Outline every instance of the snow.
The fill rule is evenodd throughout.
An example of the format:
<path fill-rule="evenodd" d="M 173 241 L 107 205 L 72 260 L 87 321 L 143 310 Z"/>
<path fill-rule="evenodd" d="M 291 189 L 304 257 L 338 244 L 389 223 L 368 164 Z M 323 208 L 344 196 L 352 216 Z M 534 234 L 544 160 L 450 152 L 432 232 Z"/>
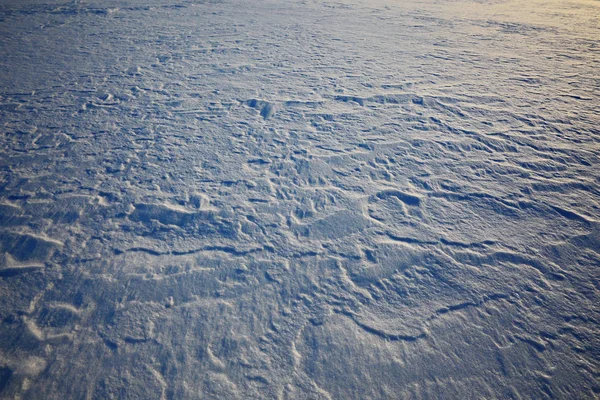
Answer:
<path fill-rule="evenodd" d="M 263 0 L 3 0 L 0 11 L 0 398 L 43 399 L 161 399 L 594 398 L 600 395 L 599 289 L 600 243 L 600 3 L 592 0 L 398 0 L 283 1 Z"/>

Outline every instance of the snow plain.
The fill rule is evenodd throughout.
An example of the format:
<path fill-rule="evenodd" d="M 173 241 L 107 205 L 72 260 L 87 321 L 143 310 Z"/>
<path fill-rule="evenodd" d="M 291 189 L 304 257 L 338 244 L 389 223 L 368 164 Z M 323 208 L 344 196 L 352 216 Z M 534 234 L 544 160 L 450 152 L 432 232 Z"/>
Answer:
<path fill-rule="evenodd" d="M 1 0 L 0 17 L 0 399 L 361 399 L 600 398 L 600 379 L 600 2 L 592 0 L 367 0 L 363 1 L 183 0 Z"/>

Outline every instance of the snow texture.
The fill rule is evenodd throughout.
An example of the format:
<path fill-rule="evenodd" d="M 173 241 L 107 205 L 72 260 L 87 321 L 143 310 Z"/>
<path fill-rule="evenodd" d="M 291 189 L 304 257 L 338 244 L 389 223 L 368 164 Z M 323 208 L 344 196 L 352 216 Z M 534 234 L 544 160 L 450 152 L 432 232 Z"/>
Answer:
<path fill-rule="evenodd" d="M 600 3 L 596 0 L 276 0 L 1 0 L 0 5 L 0 399 L 527 399 L 600 397 Z"/>

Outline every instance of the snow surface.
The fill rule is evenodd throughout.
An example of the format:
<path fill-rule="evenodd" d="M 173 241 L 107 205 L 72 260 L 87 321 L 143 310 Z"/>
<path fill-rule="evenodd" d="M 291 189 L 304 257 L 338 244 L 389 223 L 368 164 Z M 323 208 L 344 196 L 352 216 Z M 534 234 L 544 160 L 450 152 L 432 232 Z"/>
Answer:
<path fill-rule="evenodd" d="M 1 0 L 0 17 L 0 397 L 8 399 L 225 399 L 600 398 L 600 167 L 600 2 L 593 0 L 364 0 L 317 1 L 221 0 Z"/>

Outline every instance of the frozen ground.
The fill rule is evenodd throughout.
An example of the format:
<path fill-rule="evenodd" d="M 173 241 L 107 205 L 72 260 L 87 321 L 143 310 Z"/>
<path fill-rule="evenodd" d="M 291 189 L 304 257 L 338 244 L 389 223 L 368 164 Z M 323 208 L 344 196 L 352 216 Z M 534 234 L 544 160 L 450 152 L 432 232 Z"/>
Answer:
<path fill-rule="evenodd" d="M 30 399 L 165 399 L 600 398 L 600 167 L 600 2 L 593 0 L 248 1 L 138 0 L 85 0 L 79 1 L 1 0 L 0 17 L 0 397 Z"/>

